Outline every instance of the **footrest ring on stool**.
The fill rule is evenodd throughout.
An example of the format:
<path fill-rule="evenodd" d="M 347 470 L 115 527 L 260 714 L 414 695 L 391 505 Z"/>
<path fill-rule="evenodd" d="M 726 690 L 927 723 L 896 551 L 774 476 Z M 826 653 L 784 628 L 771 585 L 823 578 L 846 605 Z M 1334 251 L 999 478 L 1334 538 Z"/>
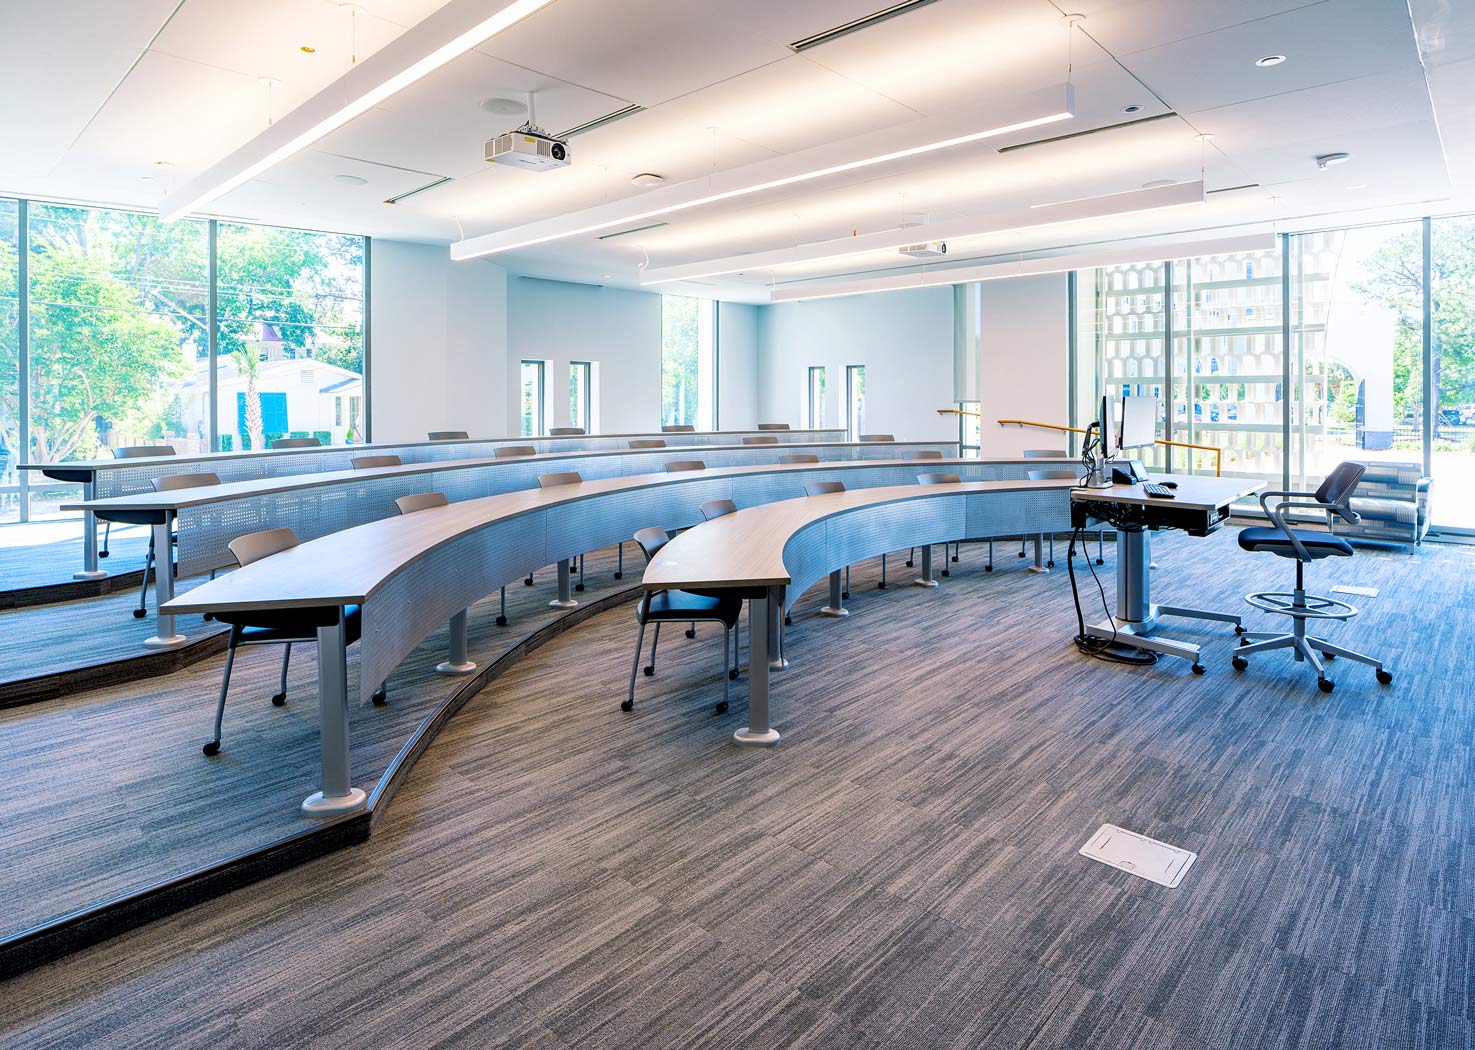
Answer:
<path fill-rule="evenodd" d="M 1245 600 L 1250 604 L 1266 612 L 1288 615 L 1302 619 L 1343 620 L 1358 615 L 1359 610 L 1349 603 L 1317 595 L 1305 594 L 1300 597 L 1303 604 L 1297 605 L 1295 592 L 1253 592 L 1245 595 Z"/>

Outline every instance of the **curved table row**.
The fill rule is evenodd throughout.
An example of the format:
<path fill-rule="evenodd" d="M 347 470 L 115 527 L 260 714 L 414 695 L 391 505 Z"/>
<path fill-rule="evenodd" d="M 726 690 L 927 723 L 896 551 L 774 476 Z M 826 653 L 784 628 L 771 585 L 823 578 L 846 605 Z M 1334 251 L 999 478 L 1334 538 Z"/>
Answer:
<path fill-rule="evenodd" d="M 174 534 L 178 577 L 189 577 L 235 565 L 227 544 L 240 535 L 272 528 L 290 527 L 300 540 L 313 539 L 395 514 L 397 497 L 438 490 L 454 502 L 536 487 L 542 474 L 575 471 L 587 479 L 641 475 L 662 471 L 667 462 L 692 458 L 690 445 L 685 449 L 622 449 L 549 452 L 529 456 L 436 461 L 236 481 L 164 492 L 150 491 L 68 505 L 107 519 L 153 521 L 155 550 L 166 550 L 169 535 Z M 702 461 L 719 468 L 772 464 L 785 452 L 809 452 L 828 462 L 898 458 L 910 452 L 955 453 L 956 445 L 950 442 L 897 442 L 889 443 L 833 443 L 774 445 L 710 446 L 701 448 Z M 163 608 L 173 595 L 173 577 L 167 572 L 155 576 L 157 621 L 155 633 L 144 644 L 159 649 L 186 643 Z M 179 465 L 171 473 L 194 473 L 189 465 Z"/>
<path fill-rule="evenodd" d="M 344 606 L 361 604 L 360 701 L 364 702 L 391 670 L 440 624 L 450 623 L 449 674 L 474 670 L 465 653 L 465 610 L 476 601 L 523 576 L 529 568 L 559 562 L 561 582 L 567 579 L 567 556 L 627 540 L 636 530 L 656 523 L 672 530 L 701 522 L 700 502 L 726 498 L 745 508 L 774 502 L 778 515 L 771 521 L 743 511 L 731 519 L 762 534 L 702 568 L 716 586 L 763 587 L 755 623 L 775 615 L 787 586 L 796 597 L 820 570 L 906 546 L 1069 528 L 1068 482 L 984 481 L 924 489 L 914 478 L 937 464 L 930 461 L 766 466 L 601 479 L 549 489 L 522 490 L 368 523 L 307 542 L 212 580 L 167 603 L 165 615 L 293 608 L 337 608 L 337 622 L 319 629 L 319 708 L 323 769 L 322 789 L 303 803 L 308 812 L 330 815 L 352 812 L 364 805 L 364 793 L 352 786 L 349 764 L 347 658 Z M 797 506 L 819 515 L 802 530 L 805 542 L 795 547 L 796 576 L 783 567 L 784 555 L 755 553 L 777 542 L 781 553 L 802 514 L 792 499 L 808 481 L 835 479 L 865 490 L 797 500 Z M 750 731 L 767 734 L 767 646 L 765 632 L 757 631 L 751 641 L 752 682 Z M 679 553 L 704 536 L 728 535 L 733 523 L 709 532 L 714 521 L 679 538 L 660 560 L 674 578 L 682 576 Z M 1015 472 L 1016 477 L 1041 461 L 972 461 L 951 462 L 947 469 L 974 474 Z M 818 539 L 812 527 L 825 516 L 854 510 L 846 520 L 856 536 Z M 645 585 L 661 586 L 658 572 Z"/>
<path fill-rule="evenodd" d="M 405 464 L 490 457 L 497 447 L 532 445 L 540 452 L 623 449 L 631 439 L 664 439 L 671 447 L 733 444 L 753 435 L 772 438 L 779 444 L 843 441 L 844 429 L 816 429 L 537 436 L 365 444 L 286 449 L 205 453 L 142 458 L 19 464 L 17 469 L 37 472 L 56 481 L 82 484 L 84 500 L 104 499 L 149 490 L 153 479 L 169 474 L 211 471 L 226 482 L 350 469 L 352 458 L 369 453 L 398 455 Z M 98 568 L 95 521 L 91 511 L 84 512 L 83 568 L 74 575 L 81 580 L 107 575 Z"/>

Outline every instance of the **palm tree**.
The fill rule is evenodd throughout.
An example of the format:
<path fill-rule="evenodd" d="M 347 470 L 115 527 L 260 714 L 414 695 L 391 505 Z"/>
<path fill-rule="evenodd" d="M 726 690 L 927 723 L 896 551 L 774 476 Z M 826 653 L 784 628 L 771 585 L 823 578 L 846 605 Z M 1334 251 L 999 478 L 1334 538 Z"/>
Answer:
<path fill-rule="evenodd" d="M 252 450 L 260 450 L 264 448 L 264 438 L 261 399 L 257 384 L 260 371 L 260 354 L 253 346 L 249 345 L 235 353 L 238 373 L 245 378 L 245 424 Z"/>

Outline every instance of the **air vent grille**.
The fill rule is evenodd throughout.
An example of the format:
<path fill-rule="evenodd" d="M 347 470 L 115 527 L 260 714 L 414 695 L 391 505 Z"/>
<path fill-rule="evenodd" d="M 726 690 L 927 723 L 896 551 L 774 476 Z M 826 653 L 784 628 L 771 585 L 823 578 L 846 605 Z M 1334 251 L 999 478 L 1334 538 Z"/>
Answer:
<path fill-rule="evenodd" d="M 787 46 L 797 53 L 814 48 L 854 32 L 873 26 L 934 2 L 936 0 L 905 0 L 903 2 L 791 43 Z"/>

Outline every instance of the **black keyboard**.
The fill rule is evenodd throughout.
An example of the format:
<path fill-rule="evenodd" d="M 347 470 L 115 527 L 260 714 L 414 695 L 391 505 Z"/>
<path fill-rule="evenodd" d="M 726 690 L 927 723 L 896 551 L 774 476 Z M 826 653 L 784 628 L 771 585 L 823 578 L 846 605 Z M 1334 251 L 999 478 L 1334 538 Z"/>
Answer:
<path fill-rule="evenodd" d="M 1164 498 L 1168 499 L 1175 498 L 1174 491 L 1161 484 L 1148 482 L 1143 484 L 1143 490 L 1147 496 L 1154 498 Z"/>

